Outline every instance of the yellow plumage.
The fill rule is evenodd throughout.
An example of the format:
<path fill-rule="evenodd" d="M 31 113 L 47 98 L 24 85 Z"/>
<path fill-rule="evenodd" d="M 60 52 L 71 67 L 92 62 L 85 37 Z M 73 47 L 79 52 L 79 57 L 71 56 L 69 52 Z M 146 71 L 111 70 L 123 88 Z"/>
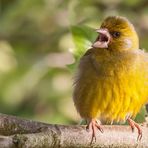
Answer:
<path fill-rule="evenodd" d="M 126 19 L 122 17 L 109 17 L 102 23 L 101 28 L 107 28 L 107 29 L 111 35 L 113 31 L 120 32 L 120 37 L 113 35 L 111 38 L 107 48 L 100 48 L 94 47 L 88 50 L 82 58 L 81 58 L 77 74 L 75 79 L 74 98 L 74 102 L 77 110 L 83 119 L 94 119 L 99 118 L 108 121 L 124 121 L 130 117 L 134 117 L 138 113 L 141 108 L 148 100 L 148 54 L 142 50 L 139 49 L 139 46 L 137 34 L 132 24 Z"/>

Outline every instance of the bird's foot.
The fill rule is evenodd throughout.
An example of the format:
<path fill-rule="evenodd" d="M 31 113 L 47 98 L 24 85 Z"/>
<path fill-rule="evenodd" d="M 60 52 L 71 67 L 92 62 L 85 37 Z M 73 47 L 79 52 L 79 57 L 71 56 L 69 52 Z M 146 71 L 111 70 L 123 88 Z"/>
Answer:
<path fill-rule="evenodd" d="M 92 119 L 88 121 L 88 124 L 86 128 L 88 132 L 89 131 L 90 132 L 91 130 L 92 134 L 91 143 L 92 143 L 94 139 L 96 143 L 96 129 L 100 129 L 98 130 L 103 133 L 103 130 L 99 122 L 99 121 L 96 120 L 96 119 Z"/>
<path fill-rule="evenodd" d="M 142 129 L 141 129 L 139 124 L 132 120 L 133 119 L 128 118 L 127 120 L 130 126 L 131 126 L 132 132 L 134 132 L 135 126 L 137 128 L 138 132 L 137 142 L 138 141 L 140 141 L 142 137 Z"/>

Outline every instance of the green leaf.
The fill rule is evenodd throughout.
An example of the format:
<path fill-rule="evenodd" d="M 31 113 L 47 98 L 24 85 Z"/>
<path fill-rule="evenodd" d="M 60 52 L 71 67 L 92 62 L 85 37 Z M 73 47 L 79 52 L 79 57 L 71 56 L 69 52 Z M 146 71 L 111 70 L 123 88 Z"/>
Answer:
<path fill-rule="evenodd" d="M 93 28 L 83 25 L 79 26 L 71 26 L 71 31 L 73 40 L 75 47 L 76 48 L 72 49 L 72 52 L 75 59 L 75 62 L 73 64 L 67 65 L 68 69 L 73 72 L 76 68 L 78 64 L 78 62 L 80 58 L 86 51 L 87 50 L 91 47 L 92 44 L 95 40 L 98 34 L 97 34 Z"/>
<path fill-rule="evenodd" d="M 75 49 L 72 51 L 75 58 L 77 60 L 90 48 L 92 44 L 95 40 L 97 36 L 97 34 L 93 28 L 86 26 L 83 25 L 79 26 L 71 26 L 71 31 L 73 39 L 75 45 Z"/>
<path fill-rule="evenodd" d="M 142 107 L 140 111 L 137 115 L 135 119 L 135 121 L 139 123 L 143 123 L 145 121 L 145 117 L 147 114 L 147 112 L 145 107 L 146 106 Z"/>
<path fill-rule="evenodd" d="M 75 71 L 78 64 L 78 60 L 77 62 L 75 61 L 74 63 L 67 65 L 67 67 L 70 71 L 72 73 Z"/>

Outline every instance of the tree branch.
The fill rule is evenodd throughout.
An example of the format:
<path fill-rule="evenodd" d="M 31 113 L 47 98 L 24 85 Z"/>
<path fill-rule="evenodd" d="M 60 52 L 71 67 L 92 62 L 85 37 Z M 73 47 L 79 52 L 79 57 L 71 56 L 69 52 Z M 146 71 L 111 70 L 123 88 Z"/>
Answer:
<path fill-rule="evenodd" d="M 10 148 L 18 147 L 25 148 L 52 147 L 107 147 L 113 147 L 111 148 L 118 147 L 148 147 L 148 128 L 145 126 L 142 127 L 143 132 L 143 136 L 141 141 L 137 143 L 137 132 L 132 133 L 130 127 L 128 126 L 115 126 L 117 125 L 109 126 L 105 125 L 104 128 L 104 133 L 97 132 L 97 140 L 91 144 L 90 145 L 91 139 L 91 133 L 90 133 L 85 130 L 85 126 L 71 125 L 53 125 L 34 121 L 23 119 L 16 117 L 8 115 L 2 114 L 0 114 L 0 145 L 1 147 Z"/>

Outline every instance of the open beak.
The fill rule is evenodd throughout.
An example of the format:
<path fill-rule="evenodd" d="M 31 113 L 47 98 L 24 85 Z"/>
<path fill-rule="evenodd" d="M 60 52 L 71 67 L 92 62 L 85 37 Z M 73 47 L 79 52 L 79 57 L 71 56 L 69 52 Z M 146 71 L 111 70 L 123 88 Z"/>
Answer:
<path fill-rule="evenodd" d="M 111 36 L 107 29 L 101 28 L 102 29 L 98 29 L 95 31 L 99 33 L 99 35 L 96 40 L 93 44 L 92 47 L 97 48 L 108 48 L 108 45 L 111 39 Z"/>

